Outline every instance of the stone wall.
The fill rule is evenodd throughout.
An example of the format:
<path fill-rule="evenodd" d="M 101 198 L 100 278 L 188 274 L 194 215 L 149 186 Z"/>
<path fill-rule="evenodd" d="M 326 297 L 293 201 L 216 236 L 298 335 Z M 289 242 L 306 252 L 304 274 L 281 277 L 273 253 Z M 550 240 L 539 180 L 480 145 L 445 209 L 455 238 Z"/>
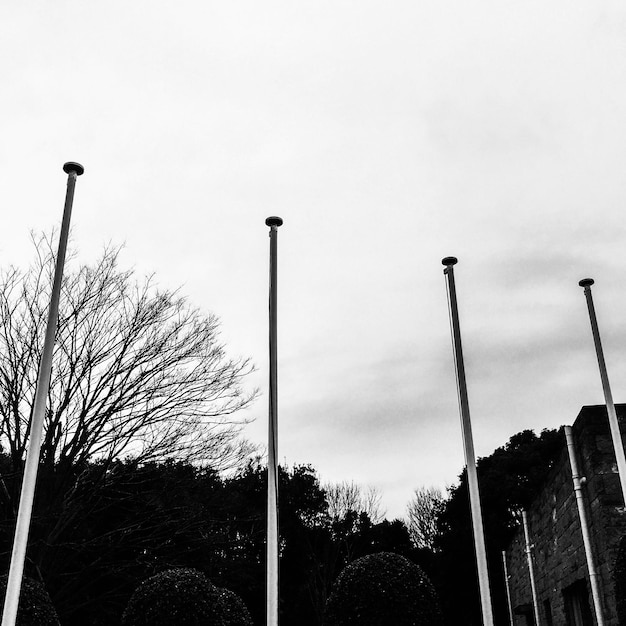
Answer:
<path fill-rule="evenodd" d="M 527 512 L 541 624 L 547 626 L 574 626 L 573 618 L 568 613 L 566 597 L 578 594 L 582 597 L 581 612 L 583 622 L 595 624 L 595 619 L 590 623 L 593 606 L 581 528 L 573 486 L 572 475 L 564 432 L 563 447 L 560 455 L 547 476 L 544 485 Z M 612 574 L 619 540 L 626 531 L 626 519 L 605 406 L 583 407 L 573 426 L 573 432 L 580 474 L 586 478 L 583 490 L 600 589 L 606 626 L 618 626 L 616 613 Z M 520 515 L 520 526 L 507 550 L 507 563 L 515 626 L 533 624 L 533 605 L 523 528 Z M 626 405 L 617 405 L 623 437 L 626 430 Z M 586 606 L 590 608 L 590 614 L 585 614 Z"/>

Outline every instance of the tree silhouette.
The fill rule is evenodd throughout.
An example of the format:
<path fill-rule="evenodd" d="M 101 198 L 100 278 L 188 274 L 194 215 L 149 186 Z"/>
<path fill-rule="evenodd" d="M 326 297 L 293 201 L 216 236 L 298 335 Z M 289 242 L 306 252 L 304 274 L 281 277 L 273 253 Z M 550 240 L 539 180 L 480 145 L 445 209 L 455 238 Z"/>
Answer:
<path fill-rule="evenodd" d="M 440 489 L 433 487 L 427 488 L 423 486 L 415 490 L 412 498 L 407 507 L 408 528 L 414 545 L 418 548 L 434 549 L 435 540 L 437 532 L 437 519 L 443 507 L 444 500 Z"/>
<path fill-rule="evenodd" d="M 506 445 L 495 450 L 491 455 L 478 459 L 477 466 L 495 621 L 507 622 L 506 600 L 501 561 L 501 550 L 506 548 L 520 521 L 520 511 L 530 504 L 562 447 L 562 434 L 556 430 L 544 429 L 539 436 L 529 429 L 512 436 Z M 476 564 L 466 471 L 464 470 L 457 485 L 451 489 L 437 520 L 437 534 L 435 543 L 438 572 L 432 579 L 442 596 L 442 604 L 449 625 L 463 623 L 472 626 L 481 624 Z"/>
<path fill-rule="evenodd" d="M 118 267 L 119 248 L 106 248 L 96 263 L 65 272 L 41 456 L 42 464 L 76 465 L 88 460 L 118 458 L 128 455 L 144 460 L 171 458 L 201 460 L 216 468 L 226 467 L 240 460 L 244 451 L 238 437 L 241 420 L 231 416 L 249 404 L 254 394 L 242 391 L 242 378 L 252 369 L 247 359 L 228 359 L 219 338 L 218 319 L 191 306 L 179 293 L 156 289 L 151 278 L 139 281 L 132 270 L 121 271 Z M 12 267 L 0 273 L 0 443 L 10 455 L 15 469 L 20 469 L 28 443 L 31 413 L 54 268 L 54 255 L 51 238 L 42 236 L 35 240 L 36 262 L 25 271 Z"/>

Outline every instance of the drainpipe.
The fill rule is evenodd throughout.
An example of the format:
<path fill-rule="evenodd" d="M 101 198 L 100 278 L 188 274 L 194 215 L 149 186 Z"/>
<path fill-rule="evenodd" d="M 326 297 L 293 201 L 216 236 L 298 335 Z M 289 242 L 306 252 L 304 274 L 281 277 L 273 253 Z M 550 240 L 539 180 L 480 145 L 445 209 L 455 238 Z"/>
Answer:
<path fill-rule="evenodd" d="M 584 502 L 580 477 L 577 464 L 575 447 L 572 432 L 571 426 L 564 426 L 564 428 L 571 467 L 574 489 L 583 538 L 584 547 L 589 574 L 595 613 L 598 626 L 604 626 L 604 622 L 598 581 L 598 577 L 593 556 L 591 540 L 589 528 Z"/>
<path fill-rule="evenodd" d="M 502 551 L 502 557 L 504 576 L 506 589 L 507 599 L 507 603 L 509 615 L 510 626 L 514 626 L 514 620 L 512 608 L 509 579 L 507 567 L 506 556 L 506 551 Z"/>
<path fill-rule="evenodd" d="M 526 548 L 525 550 L 527 557 L 530 578 L 534 612 L 536 626 L 540 626 L 541 622 L 540 622 L 538 602 L 535 581 L 534 568 L 532 560 L 532 554 L 531 550 L 533 546 L 530 543 L 528 524 L 527 516 L 527 512 L 523 509 L 522 514 Z"/>

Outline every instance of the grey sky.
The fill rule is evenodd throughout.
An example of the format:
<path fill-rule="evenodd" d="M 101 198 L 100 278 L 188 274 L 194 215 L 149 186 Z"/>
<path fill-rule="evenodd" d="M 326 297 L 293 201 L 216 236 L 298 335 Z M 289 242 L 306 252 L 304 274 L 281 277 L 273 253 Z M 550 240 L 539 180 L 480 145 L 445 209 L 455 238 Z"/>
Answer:
<path fill-rule="evenodd" d="M 48 229 L 60 221 L 65 180 L 61 167 L 66 160 L 79 160 L 87 169 L 77 188 L 73 233 L 82 260 L 94 257 L 105 242 L 127 242 L 122 262 L 155 274 L 163 287 L 182 287 L 193 303 L 222 317 L 224 338 L 233 353 L 251 355 L 259 369 L 253 384 L 266 385 L 268 215 L 279 214 L 286 222 L 279 232 L 280 276 L 280 459 L 314 464 L 325 480 L 354 480 L 381 488 L 389 515 L 401 515 L 414 487 L 453 482 L 463 461 L 441 257 L 459 256 L 456 273 L 476 450 L 485 456 L 519 430 L 571 423 L 582 405 L 603 402 L 579 278 L 596 278 L 595 297 L 616 400 L 623 399 L 626 369 L 624 208 L 626 204 L 626 10 L 621 2 L 453 0 L 424 1 L 182 2 L 7 2 L 0 9 L 0 138 L 0 199 L 5 206 L 0 242 L 1 263 L 29 259 L 28 229 Z M 250 412 L 249 438 L 265 442 L 266 396 Z"/>

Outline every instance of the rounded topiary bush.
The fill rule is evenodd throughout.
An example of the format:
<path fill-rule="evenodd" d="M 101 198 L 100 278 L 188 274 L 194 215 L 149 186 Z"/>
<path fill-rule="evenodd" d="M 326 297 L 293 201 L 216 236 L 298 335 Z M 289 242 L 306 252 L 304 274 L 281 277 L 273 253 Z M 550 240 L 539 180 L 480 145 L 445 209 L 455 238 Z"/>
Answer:
<path fill-rule="evenodd" d="M 59 626 L 60 624 L 57 614 L 49 595 L 42 584 L 32 579 L 24 577 L 22 581 L 21 589 L 16 622 L 16 626 Z M 7 575 L 0 577 L 0 593 L 2 598 L 6 596 Z"/>
<path fill-rule="evenodd" d="M 434 588 L 420 567 L 400 555 L 382 552 L 360 558 L 348 565 L 341 573 L 333 585 L 333 589 L 327 603 L 325 621 L 326 626 L 439 626 L 441 622 L 440 609 Z"/>
<path fill-rule="evenodd" d="M 219 602 L 221 607 L 224 626 L 254 626 L 248 610 L 242 599 L 233 591 L 223 588 L 218 588 L 219 598 Z"/>
<path fill-rule="evenodd" d="M 122 617 L 122 626 L 225 626 L 219 592 L 203 573 L 193 569 L 182 568 L 164 571 L 144 581 L 133 594 Z"/>

